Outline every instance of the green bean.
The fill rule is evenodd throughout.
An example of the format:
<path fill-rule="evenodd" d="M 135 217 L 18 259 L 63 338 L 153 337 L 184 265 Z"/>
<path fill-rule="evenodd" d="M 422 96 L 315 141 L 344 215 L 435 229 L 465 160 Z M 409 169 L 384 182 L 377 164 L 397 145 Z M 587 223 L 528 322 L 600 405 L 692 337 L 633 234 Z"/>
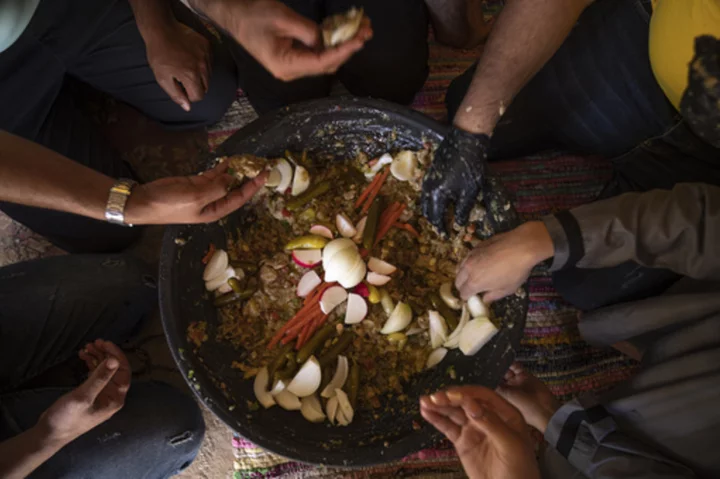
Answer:
<path fill-rule="evenodd" d="M 329 191 L 331 184 L 328 180 L 322 181 L 312 186 L 302 194 L 289 200 L 286 204 L 286 210 L 293 211 L 299 209 L 317 197 Z"/>
<path fill-rule="evenodd" d="M 252 274 L 258 272 L 259 268 L 257 264 L 252 262 L 246 261 L 241 261 L 230 261 L 230 265 L 234 268 L 240 268 L 246 273 Z"/>
<path fill-rule="evenodd" d="M 214 299 L 213 303 L 216 307 L 220 307 L 224 306 L 240 301 L 248 299 L 256 292 L 256 288 L 247 288 L 238 293 L 234 291 L 222 295 Z"/>
<path fill-rule="evenodd" d="M 298 365 L 296 361 L 296 357 L 294 352 L 290 352 L 286 354 L 286 364 L 284 368 L 276 372 L 273 377 L 275 381 L 280 380 L 287 380 L 293 378 L 298 369 Z"/>
<path fill-rule="evenodd" d="M 356 410 L 357 404 L 357 400 L 359 391 L 360 373 L 360 369 L 359 365 L 354 358 L 351 366 L 348 384 L 348 389 L 347 393 L 352 406 L 354 411 Z"/>
<path fill-rule="evenodd" d="M 328 349 L 318 360 L 321 366 L 327 366 L 335 363 L 337 357 L 349 347 L 354 337 L 354 333 L 351 331 L 345 331 L 339 338 L 337 342 Z"/>
<path fill-rule="evenodd" d="M 445 320 L 447 324 L 448 328 L 451 332 L 457 327 L 459 320 L 458 316 L 452 309 L 448 307 L 439 295 L 439 294 L 432 292 L 429 296 L 433 306 Z"/>
<path fill-rule="evenodd" d="M 335 324 L 327 324 L 314 334 L 302 347 L 298 352 L 296 360 L 299 363 L 303 363 L 318 350 L 320 349 L 325 342 L 332 334 L 336 329 Z"/>
<path fill-rule="evenodd" d="M 380 216 L 380 212 L 382 208 L 382 199 L 378 195 L 373 202 L 369 210 L 366 222 L 362 240 L 363 245 L 368 251 L 371 250 L 374 245 Z"/>

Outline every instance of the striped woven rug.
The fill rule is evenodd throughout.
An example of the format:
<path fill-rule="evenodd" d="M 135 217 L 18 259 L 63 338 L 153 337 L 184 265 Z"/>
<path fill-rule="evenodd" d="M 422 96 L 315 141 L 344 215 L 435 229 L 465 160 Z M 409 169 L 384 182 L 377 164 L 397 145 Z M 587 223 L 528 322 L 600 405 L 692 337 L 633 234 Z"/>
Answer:
<path fill-rule="evenodd" d="M 524 339 L 517 355 L 529 370 L 545 382 L 559 399 L 566 400 L 587 391 L 600 392 L 629 377 L 634 365 L 614 351 L 594 348 L 582 341 L 577 330 L 577 310 L 565 303 L 554 290 L 547 271 L 539 266 L 529 280 L 530 302 Z M 555 154 L 503 162 L 492 165 L 515 199 L 515 206 L 521 216 L 527 220 L 592 201 L 610 174 L 609 164 L 601 159 Z M 448 478 L 465 477 L 459 462 L 451 446 L 446 442 L 408 457 L 399 462 L 371 468 L 354 470 L 311 466 L 290 461 L 262 449 L 236 435 L 233 440 L 234 478 L 327 478 L 331 477 L 360 478 L 377 477 Z M 415 98 L 414 108 L 440 121 L 445 121 L 444 93 L 451 80 L 466 69 L 480 55 L 479 51 L 457 51 L 438 45 L 431 38 L 430 59 L 430 75 L 423 89 Z M 257 116 L 241 94 L 237 103 L 221 122 L 209 134 L 211 148 L 217 145 Z M 499 10 L 501 1 L 486 1 L 486 13 L 493 14 Z"/>

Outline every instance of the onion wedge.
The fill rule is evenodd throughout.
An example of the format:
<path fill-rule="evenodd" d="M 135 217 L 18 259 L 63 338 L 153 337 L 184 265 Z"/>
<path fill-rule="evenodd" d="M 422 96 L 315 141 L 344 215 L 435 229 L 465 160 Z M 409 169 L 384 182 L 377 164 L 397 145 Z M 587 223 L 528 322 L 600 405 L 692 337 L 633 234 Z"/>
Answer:
<path fill-rule="evenodd" d="M 300 165 L 296 165 L 293 179 L 292 183 L 291 196 L 297 196 L 301 194 L 307 190 L 310 184 L 310 177 L 308 171 L 304 167 Z"/>
<path fill-rule="evenodd" d="M 322 283 L 321 278 L 313 271 L 309 271 L 303 275 L 298 284 L 296 292 L 299 297 L 305 297 L 311 292 L 318 286 Z"/>
<path fill-rule="evenodd" d="M 269 373 L 267 367 L 264 367 L 260 369 L 255 377 L 253 388 L 255 396 L 259 403 L 266 409 L 272 407 L 276 403 L 272 395 L 268 390 L 269 378 Z"/>
<path fill-rule="evenodd" d="M 462 331 L 459 342 L 459 349 L 467 356 L 471 356 L 477 353 L 498 331 L 494 324 L 486 317 L 477 317 L 466 324 Z"/>
<path fill-rule="evenodd" d="M 301 408 L 301 403 L 299 398 L 286 389 L 278 394 L 274 398 L 278 405 L 285 409 L 289 411 L 300 410 Z"/>
<path fill-rule="evenodd" d="M 322 409 L 322 407 L 316 395 L 312 395 L 301 398 L 301 412 L 303 416 L 309 421 L 315 423 L 322 422 L 326 417 Z"/>
<path fill-rule="evenodd" d="M 281 158 L 276 161 L 275 169 L 280 173 L 281 177 L 280 181 L 276 187 L 275 190 L 280 193 L 284 193 L 290 186 L 293 178 L 293 172 L 292 167 L 288 161 L 282 158 Z"/>
<path fill-rule="evenodd" d="M 445 357 L 448 351 L 446 348 L 441 348 L 436 349 L 432 351 L 428 357 L 426 364 L 426 368 L 431 368 L 435 366 L 441 362 Z"/>
<path fill-rule="evenodd" d="M 483 317 L 487 317 L 489 312 L 487 307 L 482 300 L 478 295 L 474 295 L 468 299 L 467 304 L 470 314 L 472 318 Z"/>
<path fill-rule="evenodd" d="M 436 311 L 432 310 L 428 312 L 431 345 L 433 349 L 439 348 L 441 346 L 447 341 L 447 325 L 445 319 Z"/>
<path fill-rule="evenodd" d="M 301 367 L 285 390 L 299 397 L 305 397 L 314 394 L 319 387 L 322 379 L 322 373 L 320 365 L 315 357 L 311 356 Z"/>
<path fill-rule="evenodd" d="M 395 307 L 392 313 L 384 325 L 381 331 L 382 334 L 389 334 L 401 331 L 407 327 L 412 320 L 412 311 L 409 305 L 400 301 Z"/>
<path fill-rule="evenodd" d="M 341 213 L 336 216 L 336 226 L 339 232 L 343 237 L 348 238 L 352 238 L 357 234 L 357 230 L 349 218 L 345 214 Z"/>
<path fill-rule="evenodd" d="M 467 306 L 463 306 L 461 315 L 460 320 L 458 325 L 448 338 L 448 340 L 444 343 L 444 347 L 452 349 L 458 347 L 461 333 L 463 329 L 470 319 L 470 314 Z"/>
<path fill-rule="evenodd" d="M 336 369 L 332 379 L 331 380 L 321 393 L 322 398 L 332 398 L 335 394 L 335 390 L 343 387 L 347 379 L 349 372 L 349 366 L 347 358 L 343 355 L 339 355 Z"/>
<path fill-rule="evenodd" d="M 229 265 L 229 260 L 227 252 L 221 249 L 217 249 L 205 267 L 203 274 L 203 281 L 210 281 L 222 275 Z"/>
<path fill-rule="evenodd" d="M 439 292 L 440 296 L 447 306 L 454 310 L 460 310 L 462 307 L 462 303 L 460 299 L 455 296 L 452 292 L 452 283 L 446 282 L 441 285 Z"/>

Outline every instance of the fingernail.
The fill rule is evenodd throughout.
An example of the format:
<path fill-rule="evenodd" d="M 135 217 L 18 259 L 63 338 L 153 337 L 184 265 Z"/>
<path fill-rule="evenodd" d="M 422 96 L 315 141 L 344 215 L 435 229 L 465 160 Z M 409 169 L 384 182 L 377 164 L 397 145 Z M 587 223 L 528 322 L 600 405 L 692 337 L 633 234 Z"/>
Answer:
<path fill-rule="evenodd" d="M 181 107 L 187 112 L 191 111 L 190 110 L 190 105 L 186 102 L 182 102 Z"/>
<path fill-rule="evenodd" d="M 116 369 L 119 365 L 119 361 L 115 358 L 113 357 L 109 357 L 106 362 L 106 366 L 110 369 Z"/>
<path fill-rule="evenodd" d="M 453 402 L 458 402 L 462 400 L 463 396 L 459 391 L 450 391 L 446 393 L 446 394 L 448 398 L 449 399 Z"/>
<path fill-rule="evenodd" d="M 430 395 L 430 399 L 433 403 L 438 404 L 439 404 L 439 397 L 437 393 Z"/>

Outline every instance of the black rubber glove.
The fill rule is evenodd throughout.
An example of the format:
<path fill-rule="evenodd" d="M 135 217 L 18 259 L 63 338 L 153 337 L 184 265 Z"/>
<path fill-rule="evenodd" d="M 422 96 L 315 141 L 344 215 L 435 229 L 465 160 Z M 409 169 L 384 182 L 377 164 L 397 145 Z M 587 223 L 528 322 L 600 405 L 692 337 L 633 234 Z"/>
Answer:
<path fill-rule="evenodd" d="M 485 175 L 487 156 L 490 139 L 487 135 L 469 133 L 453 126 L 435 153 L 433 163 L 425 174 L 422 190 L 422 213 L 442 234 L 446 234 L 444 219 L 446 208 L 450 202 L 455 204 L 455 222 L 460 225 L 466 225 L 471 211 L 482 188 Z"/>

